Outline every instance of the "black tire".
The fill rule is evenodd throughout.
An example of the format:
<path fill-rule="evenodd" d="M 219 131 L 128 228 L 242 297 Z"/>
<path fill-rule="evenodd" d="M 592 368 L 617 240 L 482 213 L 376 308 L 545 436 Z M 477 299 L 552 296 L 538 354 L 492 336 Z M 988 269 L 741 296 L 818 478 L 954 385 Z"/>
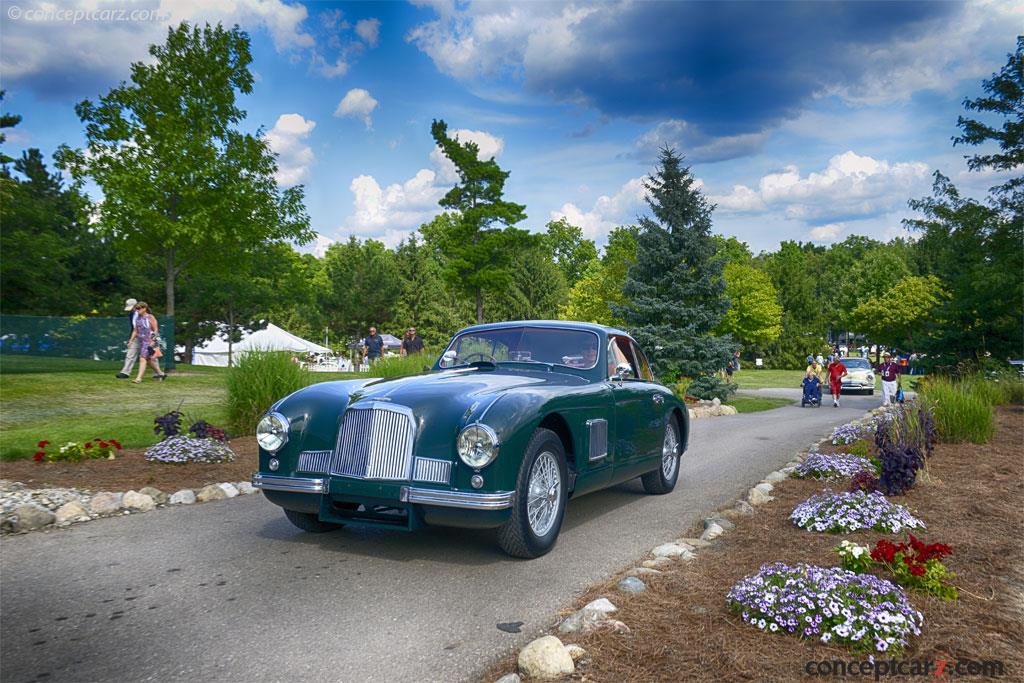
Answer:
<path fill-rule="evenodd" d="M 283 509 L 287 518 L 293 525 L 302 530 L 311 533 L 323 533 L 333 531 L 342 528 L 342 524 L 321 521 L 316 514 L 296 511 L 288 509 Z"/>
<path fill-rule="evenodd" d="M 567 470 L 564 448 L 560 439 L 554 432 L 540 427 L 535 431 L 526 448 L 517 479 L 515 501 L 513 505 L 511 518 L 498 529 L 497 537 L 500 547 L 510 556 L 529 559 L 539 557 L 550 551 L 556 543 L 564 516 L 567 499 Z M 529 482 L 537 461 L 548 454 L 554 458 L 558 479 L 557 501 L 558 507 L 548 529 L 539 536 L 530 525 L 528 509 L 529 499 Z"/>
<path fill-rule="evenodd" d="M 681 451 L 682 445 L 680 429 L 676 415 L 671 415 L 666 422 L 666 438 L 670 429 L 674 431 L 676 446 L 675 451 L 674 464 L 669 475 L 666 477 L 664 459 L 660 459 L 658 468 L 641 476 L 641 481 L 644 489 L 648 494 L 657 495 L 663 495 L 671 492 L 675 487 L 678 480 L 681 461 Z"/>
<path fill-rule="evenodd" d="M 870 389 L 872 390 L 868 390 L 867 395 L 869 396 L 873 396 L 875 392 L 874 389 Z"/>

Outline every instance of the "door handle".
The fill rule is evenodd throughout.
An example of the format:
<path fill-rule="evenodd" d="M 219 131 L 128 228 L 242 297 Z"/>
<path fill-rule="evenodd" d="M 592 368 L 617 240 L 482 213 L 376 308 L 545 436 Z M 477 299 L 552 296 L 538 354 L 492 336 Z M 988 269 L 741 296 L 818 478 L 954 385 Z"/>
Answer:
<path fill-rule="evenodd" d="M 655 394 L 652 398 L 654 403 L 660 405 L 664 403 L 664 398 L 663 396 L 659 394 Z"/>

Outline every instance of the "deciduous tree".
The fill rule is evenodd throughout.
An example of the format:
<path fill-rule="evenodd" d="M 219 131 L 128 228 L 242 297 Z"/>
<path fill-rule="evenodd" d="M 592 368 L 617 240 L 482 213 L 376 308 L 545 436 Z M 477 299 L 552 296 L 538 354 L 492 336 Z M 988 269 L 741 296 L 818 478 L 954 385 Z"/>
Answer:
<path fill-rule="evenodd" d="M 717 331 L 722 334 L 730 334 L 741 341 L 756 343 L 767 343 L 775 341 L 782 332 L 782 309 L 778 301 L 778 295 L 767 273 L 751 265 L 733 262 L 725 264 L 724 273 L 726 284 L 725 293 L 730 303 L 730 308 L 724 315 Z"/>

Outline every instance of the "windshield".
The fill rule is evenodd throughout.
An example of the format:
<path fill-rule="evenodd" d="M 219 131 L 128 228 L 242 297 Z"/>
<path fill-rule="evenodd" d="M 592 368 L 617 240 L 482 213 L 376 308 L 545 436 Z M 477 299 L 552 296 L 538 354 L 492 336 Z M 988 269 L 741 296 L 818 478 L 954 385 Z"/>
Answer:
<path fill-rule="evenodd" d="M 849 369 L 870 369 L 871 367 L 870 363 L 865 359 L 861 358 L 847 358 L 842 360 L 843 364 Z"/>
<path fill-rule="evenodd" d="M 599 337 L 595 332 L 581 330 L 546 328 L 516 327 L 472 332 L 459 335 L 450 345 L 440 361 L 441 367 L 448 368 L 480 361 L 542 363 L 582 369 L 591 369 L 597 365 Z"/>

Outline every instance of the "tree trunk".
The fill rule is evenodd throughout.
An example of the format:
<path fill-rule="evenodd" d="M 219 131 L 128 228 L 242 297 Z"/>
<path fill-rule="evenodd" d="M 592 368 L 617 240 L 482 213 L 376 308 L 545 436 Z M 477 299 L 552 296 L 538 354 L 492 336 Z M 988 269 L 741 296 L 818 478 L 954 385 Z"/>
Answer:
<path fill-rule="evenodd" d="M 176 273 L 175 250 L 172 246 L 167 252 L 166 261 L 165 284 L 166 316 L 175 316 L 175 285 Z"/>
<path fill-rule="evenodd" d="M 484 321 L 483 313 L 483 309 L 482 288 L 478 287 L 476 290 L 476 312 L 477 324 L 482 324 Z"/>

